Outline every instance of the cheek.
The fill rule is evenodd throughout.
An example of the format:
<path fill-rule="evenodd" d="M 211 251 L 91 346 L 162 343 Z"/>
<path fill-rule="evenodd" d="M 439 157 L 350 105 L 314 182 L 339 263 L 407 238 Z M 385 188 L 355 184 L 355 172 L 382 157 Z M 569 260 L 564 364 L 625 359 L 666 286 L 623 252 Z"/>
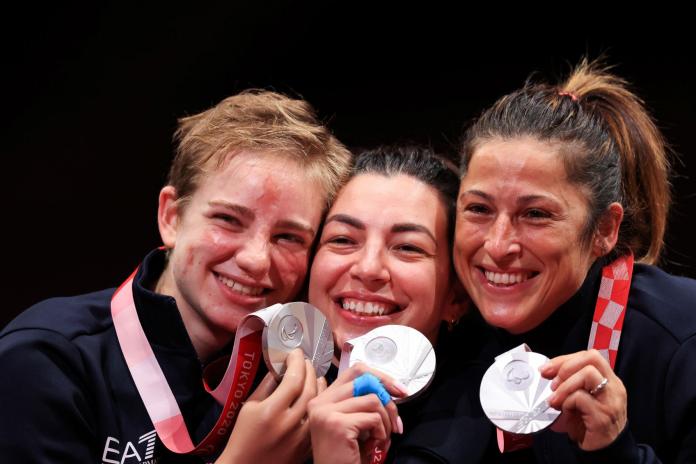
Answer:
<path fill-rule="evenodd" d="M 308 269 L 309 254 L 309 250 L 295 251 L 277 249 L 273 251 L 272 260 L 277 272 L 278 277 L 286 286 L 294 288 L 300 285 L 306 274 Z"/>
<path fill-rule="evenodd" d="M 469 259 L 479 249 L 483 247 L 484 243 L 485 230 L 481 227 L 462 220 L 460 220 L 456 227 L 453 248 L 453 256 L 455 260 L 460 262 L 463 264 L 465 260 Z"/>
<path fill-rule="evenodd" d="M 408 312 L 408 314 L 403 315 L 410 321 L 425 321 L 430 319 L 434 313 L 439 312 L 440 298 L 445 290 L 446 283 L 443 278 L 446 275 L 431 262 L 418 267 L 410 266 L 401 270 L 399 274 L 400 279 L 398 280 L 401 290 L 407 295 L 410 302 Z M 419 329 L 423 329 L 423 327 L 415 327 Z"/>

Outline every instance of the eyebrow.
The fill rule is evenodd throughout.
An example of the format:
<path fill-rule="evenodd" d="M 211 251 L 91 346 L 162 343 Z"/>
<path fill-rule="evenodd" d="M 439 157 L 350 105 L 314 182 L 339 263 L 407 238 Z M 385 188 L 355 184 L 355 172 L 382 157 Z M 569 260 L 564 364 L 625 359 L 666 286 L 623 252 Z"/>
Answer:
<path fill-rule="evenodd" d="M 248 220 L 253 220 L 257 217 L 253 210 L 247 207 L 237 204 L 221 200 L 213 200 L 209 202 L 209 206 L 216 206 L 225 208 L 233 211 Z M 281 220 L 276 224 L 278 227 L 295 230 L 313 235 L 315 234 L 315 230 L 310 226 L 294 220 Z"/>
<path fill-rule="evenodd" d="M 287 229 L 292 229 L 297 231 L 306 233 L 314 236 L 315 230 L 311 226 L 292 220 L 282 220 L 277 223 L 277 226 Z"/>
<path fill-rule="evenodd" d="M 225 208 L 233 211 L 240 215 L 249 220 L 255 219 L 255 214 L 252 209 L 246 207 L 241 205 L 229 202 L 222 200 L 213 200 L 209 201 L 209 206 L 216 206 Z"/>
<path fill-rule="evenodd" d="M 438 243 L 431 231 L 424 226 L 414 223 L 399 223 L 393 225 L 391 228 L 391 233 L 416 232 L 427 234 L 435 243 Z M 340 222 L 348 225 L 360 230 L 365 230 L 366 228 L 365 224 L 361 221 L 351 216 L 343 214 L 335 214 L 326 219 L 325 224 L 332 222 Z"/>
<path fill-rule="evenodd" d="M 485 192 L 479 190 L 473 189 L 462 192 L 459 197 L 460 199 L 466 195 L 473 195 L 481 197 L 488 201 L 493 201 L 493 196 Z"/>
<path fill-rule="evenodd" d="M 336 222 L 340 222 L 361 230 L 365 230 L 365 224 L 361 221 L 351 216 L 343 214 L 336 214 L 329 217 L 325 220 L 325 224 L 336 221 Z"/>
<path fill-rule="evenodd" d="M 400 223 L 392 226 L 391 231 L 393 233 L 414 232 L 418 232 L 423 233 L 427 235 L 431 238 L 434 243 L 438 243 L 436 239 L 432 232 L 424 226 L 414 223 Z"/>
<path fill-rule="evenodd" d="M 537 200 L 547 200 L 556 202 L 556 200 L 548 196 L 542 195 L 533 194 L 529 195 L 525 195 L 521 196 L 517 199 L 517 204 L 525 204 Z M 493 201 L 494 197 L 488 193 L 474 189 L 463 192 L 460 196 L 460 199 L 466 195 L 473 195 L 481 197 L 488 201 Z"/>

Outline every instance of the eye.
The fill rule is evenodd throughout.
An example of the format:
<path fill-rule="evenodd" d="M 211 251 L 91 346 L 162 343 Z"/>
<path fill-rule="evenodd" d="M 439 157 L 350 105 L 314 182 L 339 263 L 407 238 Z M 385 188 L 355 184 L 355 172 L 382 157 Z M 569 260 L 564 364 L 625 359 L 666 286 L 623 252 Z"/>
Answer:
<path fill-rule="evenodd" d="M 545 210 L 538 208 L 530 208 L 524 211 L 524 217 L 534 220 L 547 219 L 552 217 L 551 213 Z"/>
<path fill-rule="evenodd" d="M 232 225 L 237 226 L 242 226 L 242 224 L 240 220 L 236 217 L 232 215 L 224 213 L 215 213 L 212 217 L 216 220 Z"/>
<path fill-rule="evenodd" d="M 430 255 L 424 249 L 418 246 L 408 243 L 400 244 L 391 248 L 400 253 L 407 255 Z"/>
<path fill-rule="evenodd" d="M 299 235 L 290 233 L 282 233 L 284 234 L 279 234 L 275 236 L 276 242 L 284 242 L 292 244 L 303 245 L 307 244 L 305 238 Z"/>
<path fill-rule="evenodd" d="M 465 212 L 472 213 L 478 215 L 483 215 L 487 214 L 491 212 L 490 208 L 484 204 L 478 203 L 471 203 L 464 206 L 463 211 Z"/>
<path fill-rule="evenodd" d="M 340 247 L 343 246 L 349 246 L 355 244 L 355 241 L 351 238 L 347 236 L 335 236 L 331 237 L 324 241 L 325 244 L 329 244 Z"/>

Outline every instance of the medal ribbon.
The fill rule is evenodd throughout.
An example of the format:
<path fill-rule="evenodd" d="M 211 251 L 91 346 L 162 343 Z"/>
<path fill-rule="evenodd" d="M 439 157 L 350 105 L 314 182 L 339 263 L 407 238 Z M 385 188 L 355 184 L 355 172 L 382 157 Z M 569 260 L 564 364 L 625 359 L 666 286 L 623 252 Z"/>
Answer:
<path fill-rule="evenodd" d="M 627 304 L 633 271 L 634 260 L 633 253 L 615 259 L 616 260 L 602 268 L 602 276 L 588 342 L 587 349 L 594 349 L 598 350 L 614 370 Z M 533 442 L 533 435 L 527 435 L 513 434 L 497 428 L 497 436 L 499 448 L 502 452 L 514 451 L 530 447 Z"/>
<path fill-rule="evenodd" d="M 205 389 L 224 407 L 213 428 L 197 446 L 193 444 L 179 407 L 139 321 L 133 297 L 133 280 L 138 269 L 116 290 L 111 303 L 112 318 L 121 350 L 136 387 L 160 439 L 169 450 L 181 454 L 210 455 L 223 446 L 232 429 L 239 409 L 248 395 L 262 356 L 261 339 L 262 330 L 275 312 L 282 306 L 278 304 L 251 314 L 244 318 L 236 333 L 233 350 L 225 373 L 215 388 L 209 387 L 213 383 L 206 368 L 204 383 Z M 214 363 L 213 370 L 220 372 L 219 363 Z"/>

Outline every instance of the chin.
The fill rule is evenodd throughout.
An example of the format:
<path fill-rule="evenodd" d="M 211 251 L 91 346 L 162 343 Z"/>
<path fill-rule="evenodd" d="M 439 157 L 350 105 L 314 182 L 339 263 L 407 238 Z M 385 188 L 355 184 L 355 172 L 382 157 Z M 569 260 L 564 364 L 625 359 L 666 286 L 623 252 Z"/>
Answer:
<path fill-rule="evenodd" d="M 501 308 L 499 307 L 486 310 L 480 310 L 482 316 L 489 325 L 506 330 L 511 333 L 518 333 L 523 332 L 518 328 L 521 326 L 519 318 L 514 309 L 508 308 Z"/>

